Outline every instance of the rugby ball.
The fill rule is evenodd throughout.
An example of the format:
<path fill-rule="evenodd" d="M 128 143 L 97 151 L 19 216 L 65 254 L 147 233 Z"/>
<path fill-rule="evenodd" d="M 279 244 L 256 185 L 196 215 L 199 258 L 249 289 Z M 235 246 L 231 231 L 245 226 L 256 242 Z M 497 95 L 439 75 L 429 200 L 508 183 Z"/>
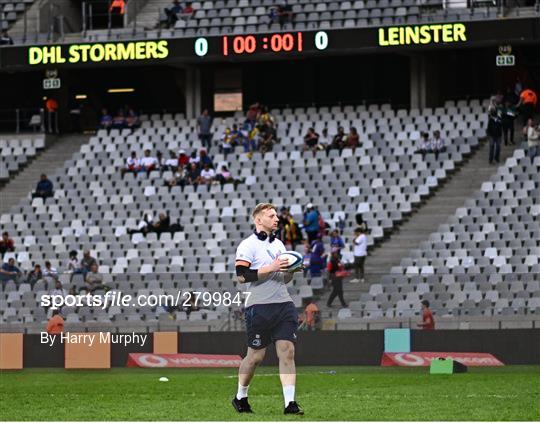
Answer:
<path fill-rule="evenodd" d="M 303 262 L 303 256 L 299 253 L 295 251 L 284 251 L 286 252 L 280 254 L 279 257 L 281 259 L 287 259 L 288 261 L 287 271 L 293 271 L 297 269 L 302 266 Z"/>

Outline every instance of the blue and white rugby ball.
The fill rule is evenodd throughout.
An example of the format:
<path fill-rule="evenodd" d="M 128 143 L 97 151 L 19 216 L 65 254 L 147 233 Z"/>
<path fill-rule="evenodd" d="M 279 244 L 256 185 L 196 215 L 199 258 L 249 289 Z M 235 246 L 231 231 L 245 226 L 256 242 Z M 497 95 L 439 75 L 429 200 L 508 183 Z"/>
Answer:
<path fill-rule="evenodd" d="M 303 262 L 303 256 L 299 253 L 295 251 L 287 251 L 285 252 L 280 254 L 279 257 L 281 259 L 287 259 L 288 261 L 287 271 L 293 271 L 297 269 L 302 266 Z"/>

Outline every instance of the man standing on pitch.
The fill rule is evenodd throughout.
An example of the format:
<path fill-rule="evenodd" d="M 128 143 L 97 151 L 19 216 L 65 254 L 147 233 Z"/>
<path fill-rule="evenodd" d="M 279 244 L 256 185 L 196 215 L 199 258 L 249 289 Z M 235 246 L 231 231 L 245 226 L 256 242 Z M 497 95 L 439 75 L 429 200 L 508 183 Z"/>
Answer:
<path fill-rule="evenodd" d="M 294 357 L 298 316 L 297 311 L 285 285 L 292 280 L 293 274 L 287 272 L 287 260 L 278 258 L 280 254 L 286 251 L 284 244 L 274 234 L 278 227 L 279 219 L 275 206 L 269 203 L 260 203 L 255 208 L 252 214 L 255 225 L 255 232 L 239 244 L 236 255 L 236 272 L 239 283 L 249 283 L 247 291 L 251 294 L 246 298 L 245 311 L 248 348 L 247 354 L 240 365 L 238 391 L 231 403 L 238 412 L 252 412 L 248 399 L 248 388 L 256 368 L 264 358 L 266 349 L 271 342 L 275 343 L 277 355 L 279 359 L 279 369 L 285 404 L 284 414 L 303 414 L 303 411 L 295 401 L 295 390 L 296 374 Z"/>

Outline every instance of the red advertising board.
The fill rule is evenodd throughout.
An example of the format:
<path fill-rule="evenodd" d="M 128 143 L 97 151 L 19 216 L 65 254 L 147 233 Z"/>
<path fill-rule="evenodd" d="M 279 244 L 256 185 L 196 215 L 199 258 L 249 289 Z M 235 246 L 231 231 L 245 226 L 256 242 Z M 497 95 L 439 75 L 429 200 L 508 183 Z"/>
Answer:
<path fill-rule="evenodd" d="M 129 353 L 128 360 L 126 366 L 131 367 L 160 368 L 206 368 L 211 367 L 222 368 L 226 367 L 239 368 L 242 358 L 237 355 L 219 355 L 197 354 L 164 354 L 142 353 Z"/>
<path fill-rule="evenodd" d="M 381 361 L 381 366 L 397 366 L 410 367 L 429 366 L 432 360 L 440 358 L 452 359 L 461 363 L 467 366 L 503 366 L 504 364 L 490 353 L 475 353 L 453 352 L 411 352 L 409 353 L 383 353 Z"/>

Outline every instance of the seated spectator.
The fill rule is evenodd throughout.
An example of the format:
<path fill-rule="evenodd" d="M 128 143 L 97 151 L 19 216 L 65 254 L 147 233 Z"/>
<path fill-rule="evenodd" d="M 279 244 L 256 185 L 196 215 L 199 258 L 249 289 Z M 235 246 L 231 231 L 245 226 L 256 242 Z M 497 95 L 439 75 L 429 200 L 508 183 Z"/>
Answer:
<path fill-rule="evenodd" d="M 446 146 L 444 140 L 441 138 L 439 130 L 435 130 L 433 134 L 433 138 L 431 141 L 431 150 L 435 155 L 436 160 L 438 160 L 438 158 L 439 154 L 445 152 L 446 150 Z"/>
<path fill-rule="evenodd" d="M 88 273 L 93 265 L 97 265 L 97 261 L 93 256 L 92 258 L 90 251 L 86 249 L 83 253 L 83 257 L 80 264 L 81 265 L 82 273 L 84 274 Z"/>
<path fill-rule="evenodd" d="M 53 183 L 49 180 L 45 174 L 42 174 L 40 180 L 37 184 L 35 192 L 32 194 L 32 198 L 42 198 L 45 202 L 45 199 L 54 195 L 53 187 Z"/>
<path fill-rule="evenodd" d="M 178 170 L 179 162 L 179 160 L 177 156 L 174 151 L 170 151 L 170 155 L 169 159 L 166 160 L 162 168 L 163 170 L 167 170 L 175 172 Z"/>
<path fill-rule="evenodd" d="M 269 132 L 275 137 L 276 133 L 275 128 L 275 119 L 270 113 L 267 106 L 261 106 L 261 112 L 258 118 L 258 123 L 259 131 L 264 132 Z"/>
<path fill-rule="evenodd" d="M 4 258 L 3 257 L 6 252 L 14 252 L 15 248 L 14 240 L 9 237 L 9 233 L 8 232 L 4 232 L 1 239 L 0 240 L 0 258 Z"/>
<path fill-rule="evenodd" d="M 174 27 L 176 22 L 178 21 L 180 15 L 182 14 L 183 10 L 182 6 L 180 4 L 179 0 L 173 0 L 172 5 L 169 6 L 164 9 L 166 17 L 166 25 L 169 29 Z"/>
<path fill-rule="evenodd" d="M 540 156 L 540 125 L 535 126 L 532 118 L 527 120 L 527 125 L 525 128 L 527 138 L 528 152 L 529 157 L 532 164 L 536 156 Z"/>
<path fill-rule="evenodd" d="M 109 130 L 112 126 L 113 122 L 113 119 L 106 108 L 102 108 L 102 114 L 100 120 L 100 128 L 103 129 Z"/>
<path fill-rule="evenodd" d="M 272 133 L 269 129 L 265 131 L 259 131 L 258 138 L 258 148 L 261 153 L 264 154 L 264 153 L 272 151 L 273 147 L 276 142 Z"/>
<path fill-rule="evenodd" d="M 333 137 L 332 142 L 328 148 L 327 147 L 327 152 L 332 149 L 336 149 L 340 151 L 345 147 L 347 140 L 347 136 L 344 131 L 344 127 L 339 127 L 338 130 L 337 134 Z"/>
<path fill-rule="evenodd" d="M 14 44 L 13 40 L 8 34 L 7 30 L 2 30 L 0 37 L 0 45 L 12 45 Z"/>
<path fill-rule="evenodd" d="M 243 140 L 244 136 L 241 130 L 239 129 L 237 124 L 233 124 L 231 132 L 232 141 L 234 146 L 243 145 Z"/>
<path fill-rule="evenodd" d="M 132 230 L 128 230 L 129 234 L 137 233 L 141 233 L 145 235 L 152 232 L 160 235 L 165 232 L 175 233 L 183 230 L 183 226 L 178 223 L 170 224 L 170 214 L 161 212 L 158 216 L 158 220 L 155 222 L 151 222 L 151 218 L 145 215 L 144 224 L 140 229 Z"/>
<path fill-rule="evenodd" d="M 64 297 L 68 294 L 67 293 L 65 289 L 63 289 L 62 284 L 58 279 L 56 282 L 55 280 L 54 288 L 48 293 L 52 296 L 60 296 Z"/>
<path fill-rule="evenodd" d="M 332 138 L 329 136 L 327 128 L 323 128 L 323 129 L 319 138 L 319 145 L 321 149 L 325 149 L 329 146 L 330 146 L 332 142 Z"/>
<path fill-rule="evenodd" d="M 345 248 L 345 244 L 337 229 L 335 229 L 331 232 L 330 239 L 331 253 L 338 252 L 340 257 L 341 257 L 341 249 Z"/>
<path fill-rule="evenodd" d="M 99 289 L 105 290 L 103 283 L 103 277 L 98 271 L 98 267 L 97 263 L 91 264 L 90 271 L 86 275 L 85 280 L 86 292 L 92 293 Z"/>
<path fill-rule="evenodd" d="M 260 107 L 259 103 L 258 103 L 251 104 L 246 113 L 246 118 L 243 125 L 244 128 L 247 132 L 248 133 L 254 129 L 256 125 L 257 120 L 260 113 Z"/>
<path fill-rule="evenodd" d="M 276 5 L 272 6 L 271 6 L 268 11 L 268 16 L 270 20 L 270 23 L 278 23 L 279 21 L 279 7 Z"/>
<path fill-rule="evenodd" d="M 126 120 L 124 115 L 124 111 L 121 109 L 119 109 L 116 115 L 113 119 L 111 128 L 115 129 L 119 129 L 120 130 L 125 128 L 126 126 Z"/>
<path fill-rule="evenodd" d="M 182 12 L 181 17 L 186 20 L 190 19 L 193 15 L 195 11 L 193 7 L 192 6 L 192 2 L 186 2 L 186 6 L 183 8 Z"/>
<path fill-rule="evenodd" d="M 156 157 L 152 157 L 150 153 L 152 153 L 148 149 L 144 151 L 144 157 L 140 159 L 140 167 L 141 171 L 145 171 L 148 175 L 151 171 L 158 169 L 159 165 L 159 164 Z"/>
<path fill-rule="evenodd" d="M 233 177 L 231 173 L 228 169 L 227 166 L 223 165 L 220 170 L 215 176 L 215 180 L 219 181 L 221 185 L 223 185 L 227 183 L 235 183 L 236 185 L 236 181 Z"/>
<path fill-rule="evenodd" d="M 420 148 L 415 152 L 421 154 L 424 156 L 429 153 L 431 152 L 431 143 L 429 139 L 429 133 L 425 132 L 421 134 L 420 144 Z"/>
<path fill-rule="evenodd" d="M 18 282 L 18 280 L 21 275 L 22 274 L 20 270 L 17 266 L 14 258 L 10 258 L 7 263 L 3 263 L 2 267 L 0 269 L 0 281 L 7 282 L 5 281 L 13 280 L 14 282 Z"/>
<path fill-rule="evenodd" d="M 52 267 L 50 260 L 45 262 L 45 267 L 42 272 L 43 274 L 43 278 L 49 281 L 52 280 L 57 280 L 58 278 L 58 272 L 56 268 Z"/>
<path fill-rule="evenodd" d="M 184 177 L 184 179 L 182 183 L 183 186 L 188 185 L 196 185 L 198 182 L 200 174 L 200 170 L 197 164 L 198 163 L 190 163 L 190 164 L 186 173 Z"/>
<path fill-rule="evenodd" d="M 287 4 L 287 2 L 284 2 L 278 5 L 278 13 L 279 23 L 282 25 L 286 23 L 291 23 L 293 19 L 293 13 L 292 6 Z"/>
<path fill-rule="evenodd" d="M 64 331 L 64 320 L 58 309 L 56 309 L 52 311 L 52 316 L 48 321 L 46 329 L 47 334 L 55 335 L 62 334 Z"/>
<path fill-rule="evenodd" d="M 346 147 L 349 148 L 353 149 L 354 153 L 355 149 L 359 147 L 359 136 L 357 131 L 355 127 L 351 127 L 345 143 Z"/>
<path fill-rule="evenodd" d="M 41 270 L 41 266 L 37 263 L 34 267 L 34 269 L 27 274 L 26 283 L 30 284 L 33 287 L 36 282 L 42 279 L 43 279 L 43 274 Z"/>
<path fill-rule="evenodd" d="M 258 130 L 257 128 L 253 128 L 250 130 L 248 130 L 249 126 L 245 124 L 244 123 L 244 128 L 243 133 L 245 134 L 244 137 L 243 148 L 244 146 L 244 152 L 251 156 L 253 152 L 257 149 L 257 146 L 256 139 L 258 135 Z"/>
<path fill-rule="evenodd" d="M 135 112 L 133 108 L 129 107 L 128 108 L 127 115 L 125 121 L 126 127 L 133 130 L 139 127 L 140 126 L 140 122 L 139 115 Z"/>
<path fill-rule="evenodd" d="M 183 167 L 187 166 L 190 162 L 190 157 L 187 155 L 185 150 L 181 149 L 178 153 L 178 165 L 179 167 Z"/>
<path fill-rule="evenodd" d="M 77 251 L 73 250 L 69 252 L 68 270 L 66 272 L 75 274 L 84 273 L 84 270 L 81 264 L 78 259 L 78 255 Z"/>
<path fill-rule="evenodd" d="M 315 129 L 311 127 L 312 128 L 309 128 L 305 136 L 304 137 L 304 151 L 308 151 L 309 150 L 315 152 L 318 148 L 318 146 L 319 134 L 315 132 Z"/>
<path fill-rule="evenodd" d="M 122 177 L 123 176 L 129 172 L 133 173 L 137 173 L 142 170 L 141 169 L 141 165 L 140 160 L 139 160 L 135 151 L 132 151 L 130 156 L 126 161 L 125 167 L 121 170 Z"/>
<path fill-rule="evenodd" d="M 220 140 L 221 144 L 219 148 L 220 148 L 220 153 L 222 153 L 226 159 L 227 156 L 232 150 L 234 146 L 234 141 L 233 136 L 230 129 L 226 128 Z"/>
<path fill-rule="evenodd" d="M 208 155 L 207 150 L 203 148 L 199 151 L 198 162 L 199 166 L 203 166 L 207 164 L 212 167 L 213 165 L 213 163 L 211 157 Z"/>
<path fill-rule="evenodd" d="M 162 154 L 161 151 L 157 151 L 156 156 L 156 160 L 157 164 L 156 166 L 156 170 L 164 170 L 166 160 L 164 159 Z"/>
<path fill-rule="evenodd" d="M 199 184 L 208 185 L 213 183 L 216 175 L 214 169 L 210 167 L 211 166 L 207 163 L 206 163 L 200 173 L 199 178 L 197 182 Z"/>

